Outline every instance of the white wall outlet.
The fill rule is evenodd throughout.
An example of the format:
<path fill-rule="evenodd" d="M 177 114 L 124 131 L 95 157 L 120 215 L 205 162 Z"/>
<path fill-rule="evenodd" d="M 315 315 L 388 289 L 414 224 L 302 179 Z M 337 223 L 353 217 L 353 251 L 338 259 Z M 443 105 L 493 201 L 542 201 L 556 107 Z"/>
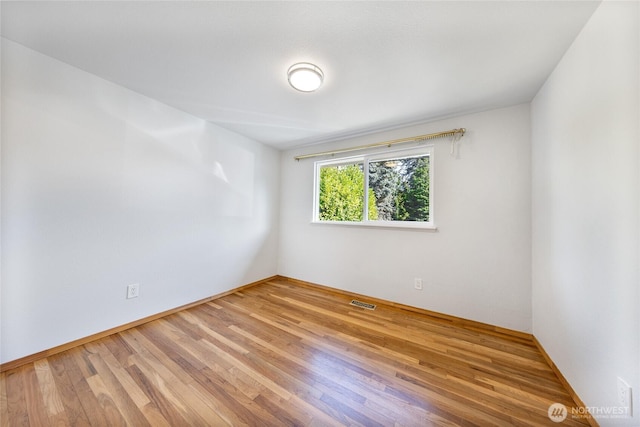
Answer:
<path fill-rule="evenodd" d="M 620 406 L 626 408 L 626 416 L 631 417 L 632 415 L 632 389 L 627 382 L 622 379 L 623 378 L 617 377 L 617 386 L 618 402 Z"/>
<path fill-rule="evenodd" d="M 423 288 L 423 283 L 421 278 L 414 278 L 414 288 L 417 290 L 422 290 Z"/>
<path fill-rule="evenodd" d="M 127 286 L 127 299 L 136 298 L 139 296 L 139 284 L 131 284 Z"/>

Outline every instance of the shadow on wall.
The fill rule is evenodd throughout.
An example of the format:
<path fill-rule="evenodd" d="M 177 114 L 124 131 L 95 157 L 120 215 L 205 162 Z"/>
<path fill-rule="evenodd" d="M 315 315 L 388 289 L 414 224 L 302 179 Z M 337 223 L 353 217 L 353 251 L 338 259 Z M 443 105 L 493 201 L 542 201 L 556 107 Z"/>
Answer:
<path fill-rule="evenodd" d="M 100 108 L 121 124 L 124 131 L 122 195 L 127 206 L 136 205 L 143 210 L 153 207 L 171 211 L 192 208 L 214 216 L 248 218 L 253 216 L 255 154 L 239 145 L 222 141 L 206 121 L 184 114 L 164 108 L 159 108 L 156 102 L 149 100 L 146 107 L 123 105 L 124 100 L 111 98 L 108 94 L 95 93 Z"/>

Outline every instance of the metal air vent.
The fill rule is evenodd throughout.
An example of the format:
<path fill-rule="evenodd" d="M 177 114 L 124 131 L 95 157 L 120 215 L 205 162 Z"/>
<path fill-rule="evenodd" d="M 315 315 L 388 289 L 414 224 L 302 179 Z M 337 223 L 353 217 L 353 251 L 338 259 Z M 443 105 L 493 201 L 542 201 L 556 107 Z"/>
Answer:
<path fill-rule="evenodd" d="M 375 310 L 376 306 L 376 305 L 359 301 L 357 300 L 353 300 L 350 302 L 350 306 L 351 305 L 363 308 L 370 310 Z"/>

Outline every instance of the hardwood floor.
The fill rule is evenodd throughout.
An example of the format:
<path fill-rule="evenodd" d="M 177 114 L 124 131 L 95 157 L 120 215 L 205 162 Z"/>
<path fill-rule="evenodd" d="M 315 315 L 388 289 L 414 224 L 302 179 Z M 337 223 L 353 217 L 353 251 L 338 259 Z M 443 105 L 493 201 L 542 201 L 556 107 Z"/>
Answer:
<path fill-rule="evenodd" d="M 575 405 L 532 341 L 525 337 L 456 326 L 445 320 L 380 303 L 375 311 L 352 307 L 348 295 L 296 284 L 277 279 L 6 372 L 0 375 L 1 426 L 42 425 L 103 426 L 216 426 L 267 425 L 324 426 L 343 425 L 374 426 L 476 425 L 480 426 L 553 425 L 546 413 L 554 401 L 570 408 Z M 588 425 L 585 419 L 573 419 L 570 415 L 561 425 Z"/>

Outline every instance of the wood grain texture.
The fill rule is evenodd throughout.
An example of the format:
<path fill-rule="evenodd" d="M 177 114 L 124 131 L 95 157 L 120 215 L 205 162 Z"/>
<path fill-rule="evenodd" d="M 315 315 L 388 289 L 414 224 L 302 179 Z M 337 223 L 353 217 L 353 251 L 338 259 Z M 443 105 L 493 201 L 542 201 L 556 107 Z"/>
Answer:
<path fill-rule="evenodd" d="M 277 278 L 195 306 L 10 370 L 0 374 L 0 426 L 29 425 L 114 426 L 427 426 L 528 426 L 559 425 L 551 422 L 546 414 L 551 403 L 560 402 L 569 408 L 577 406 L 566 387 L 562 384 L 531 337 L 413 310 L 376 300 L 377 310 L 371 311 L 348 305 L 354 295 Z M 569 417 L 560 425 L 573 426 L 589 425 L 589 420 Z"/>
<path fill-rule="evenodd" d="M 574 390 L 570 384 L 566 379 L 562 373 L 557 367 L 544 348 L 537 338 L 533 336 L 533 341 L 536 346 L 543 356 L 545 360 L 550 367 L 554 372 L 558 378 L 560 382 L 567 391 L 577 405 L 577 407 L 581 407 L 585 408 L 586 405 Z M 594 417 L 589 417 L 585 420 L 587 420 L 591 427 L 600 427 Z"/>
<path fill-rule="evenodd" d="M 38 361 L 49 356 L 54 355 L 117 333 L 167 316 L 202 304 L 235 292 L 244 289 L 279 278 L 281 276 L 273 276 L 273 277 L 261 280 L 212 296 L 162 312 L 122 325 L 76 340 L 36 353 L 14 360 L 0 364 L 0 373 L 19 367 L 26 364 Z"/>

